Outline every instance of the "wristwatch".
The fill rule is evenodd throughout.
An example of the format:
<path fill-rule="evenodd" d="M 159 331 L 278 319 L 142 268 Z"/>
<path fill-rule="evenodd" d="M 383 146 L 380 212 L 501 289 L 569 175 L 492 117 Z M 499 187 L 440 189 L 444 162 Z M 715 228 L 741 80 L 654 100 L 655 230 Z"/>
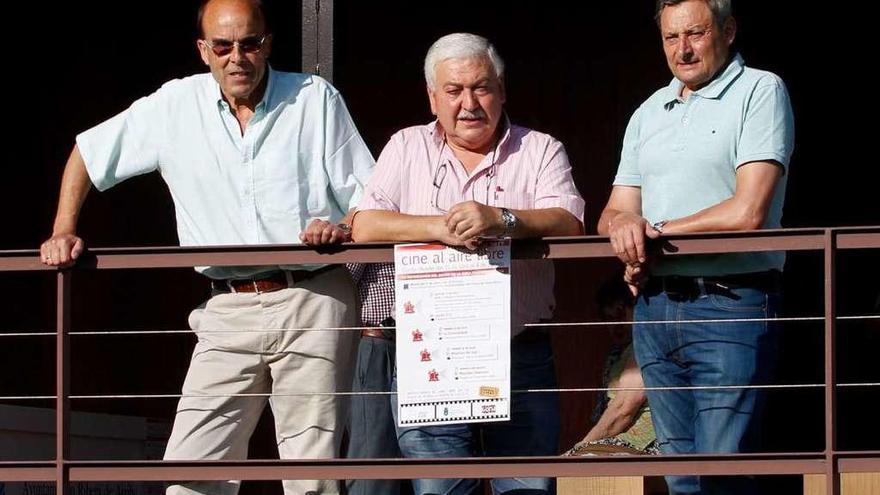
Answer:
<path fill-rule="evenodd" d="M 340 230 L 344 232 L 345 237 L 344 239 L 346 243 L 352 240 L 352 229 L 351 225 L 344 223 L 340 223 L 335 226 Z"/>
<path fill-rule="evenodd" d="M 664 226 L 668 223 L 668 220 L 662 220 L 652 224 L 652 228 L 658 232 L 662 234 Z"/>
<path fill-rule="evenodd" d="M 518 219 L 509 209 L 505 208 L 501 208 L 501 218 L 504 225 L 504 230 L 501 235 L 502 237 L 510 235 L 516 228 L 518 223 Z"/>

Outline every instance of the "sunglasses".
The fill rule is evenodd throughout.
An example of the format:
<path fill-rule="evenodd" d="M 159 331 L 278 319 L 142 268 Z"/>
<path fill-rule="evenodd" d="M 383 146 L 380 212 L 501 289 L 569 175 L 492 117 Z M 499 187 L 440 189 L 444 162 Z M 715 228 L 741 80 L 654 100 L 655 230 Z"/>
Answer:
<path fill-rule="evenodd" d="M 257 53 L 261 50 L 268 34 L 261 37 L 253 36 L 247 37 L 237 41 L 218 39 L 212 41 L 202 40 L 214 53 L 216 56 L 221 57 L 229 55 L 237 45 L 242 53 L 249 54 Z"/>

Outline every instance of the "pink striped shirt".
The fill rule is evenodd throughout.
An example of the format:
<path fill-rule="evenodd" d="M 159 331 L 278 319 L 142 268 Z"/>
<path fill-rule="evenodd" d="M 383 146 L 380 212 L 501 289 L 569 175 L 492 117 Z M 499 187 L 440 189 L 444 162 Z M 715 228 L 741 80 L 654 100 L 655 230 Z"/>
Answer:
<path fill-rule="evenodd" d="M 380 155 L 358 210 L 385 210 L 414 215 L 442 215 L 455 204 L 472 200 L 492 206 L 526 210 L 558 207 L 567 210 L 582 222 L 584 210 L 584 202 L 574 184 L 567 155 L 561 142 L 546 134 L 510 124 L 494 150 L 490 151 L 470 176 L 445 142 L 443 133 L 436 121 L 431 124 L 406 128 L 394 134 Z M 524 261 L 514 260 L 512 268 L 512 334 L 520 333 L 523 324 L 551 318 L 555 304 L 554 293 L 554 270 L 551 260 Z"/>

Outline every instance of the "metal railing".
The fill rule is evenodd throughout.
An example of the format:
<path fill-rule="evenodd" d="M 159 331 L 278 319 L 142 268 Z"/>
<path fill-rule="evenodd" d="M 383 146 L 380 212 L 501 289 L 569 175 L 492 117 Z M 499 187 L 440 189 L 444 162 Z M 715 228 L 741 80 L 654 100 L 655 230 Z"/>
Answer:
<path fill-rule="evenodd" d="M 57 270 L 56 309 L 56 394 L 53 398 L 56 403 L 56 460 L 43 462 L 16 461 L 0 462 L 0 481 L 35 482 L 54 482 L 57 494 L 70 493 L 70 482 L 227 480 L 440 478 L 619 476 L 775 474 L 825 474 L 827 495 L 840 494 L 840 473 L 880 472 L 880 451 L 837 451 L 836 389 L 852 384 L 839 384 L 836 378 L 836 324 L 840 318 L 835 310 L 836 257 L 839 250 L 880 249 L 880 226 L 866 227 L 780 230 L 669 236 L 668 241 L 674 248 L 674 255 L 764 251 L 820 251 L 824 253 L 824 357 L 824 384 L 825 415 L 823 452 L 748 454 L 604 457 L 506 457 L 455 459 L 340 459 L 310 460 L 170 461 L 86 461 L 70 459 L 70 353 L 72 279 L 77 271 L 143 268 L 167 268 L 211 265 L 224 266 L 393 261 L 393 246 L 388 244 L 354 244 L 316 249 L 300 245 L 215 247 L 107 248 L 89 250 L 74 269 Z M 606 237 L 553 238 L 514 242 L 512 256 L 519 259 L 549 258 L 554 259 L 606 258 L 614 256 Z M 37 250 L 0 251 L 0 272 L 25 271 L 56 271 L 39 263 Z"/>

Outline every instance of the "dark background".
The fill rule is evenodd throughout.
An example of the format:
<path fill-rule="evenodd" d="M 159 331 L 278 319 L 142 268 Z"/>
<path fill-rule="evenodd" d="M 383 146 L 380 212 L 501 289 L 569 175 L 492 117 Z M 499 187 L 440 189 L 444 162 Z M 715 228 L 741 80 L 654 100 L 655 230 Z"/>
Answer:
<path fill-rule="evenodd" d="M 591 233 L 610 189 L 625 125 L 634 108 L 669 79 L 649 0 L 595 3 L 491 1 L 463 4 L 391 1 L 361 2 L 338 0 L 335 6 L 335 79 L 365 140 L 376 156 L 394 130 L 431 120 L 422 75 L 423 56 L 434 39 L 453 31 L 472 31 L 491 38 L 506 62 L 507 110 L 513 122 L 552 134 L 566 144 L 579 189 L 587 201 L 586 228 Z M 194 46 L 197 0 L 147 2 L 28 3 L 8 19 L 5 49 L 6 171 L 0 201 L 4 218 L 0 249 L 34 249 L 50 234 L 62 169 L 76 134 L 119 112 L 169 79 L 204 71 Z M 808 7 L 796 2 L 740 1 L 734 4 L 739 26 L 737 45 L 748 65 L 779 73 L 789 87 L 796 118 L 796 149 L 790 168 L 784 223 L 788 228 L 879 224 L 873 173 L 875 161 L 869 139 L 872 97 L 864 72 L 876 50 L 867 17 L 830 7 Z M 185 329 L 187 312 L 207 296 L 205 280 L 190 270 L 78 272 L 75 277 L 75 330 Z M 79 337 L 74 338 L 73 394 L 178 393 L 195 339 L 184 335 Z M 108 192 L 89 195 L 79 230 L 91 247 L 176 245 L 172 200 L 157 174 L 132 179 Z M 781 452 L 823 449 L 822 389 L 772 391 L 765 431 L 769 449 Z M 0 395 L 54 393 L 54 342 L 46 336 L 0 340 Z M 54 327 L 54 278 L 49 274 L 20 273 L 0 277 L 0 298 L 4 307 L 2 331 L 40 331 Z M 607 328 L 577 327 L 556 330 L 561 387 L 599 386 L 602 362 L 609 342 Z M 596 288 L 615 271 L 611 260 L 558 262 L 558 321 L 597 321 L 593 300 Z M 822 383 L 822 322 L 793 322 L 783 328 L 778 383 Z M 838 307 L 843 315 L 877 314 L 877 252 L 841 253 Z M 839 370 L 841 382 L 880 382 L 874 361 L 880 333 L 865 320 L 839 324 Z M 786 313 L 789 317 L 822 315 L 822 257 L 817 254 L 791 254 L 786 271 Z M 879 449 L 880 443 L 871 407 L 877 388 L 840 391 L 840 449 Z M 271 64 L 279 70 L 300 70 L 300 2 L 266 1 L 276 28 Z M 74 409 L 172 419 L 176 400 L 74 401 Z M 563 451 L 586 432 L 594 394 L 564 394 Z M 263 420 L 254 441 L 252 456 L 275 456 L 270 423 Z M 253 484 L 251 490 L 274 490 L 275 484 Z"/>

